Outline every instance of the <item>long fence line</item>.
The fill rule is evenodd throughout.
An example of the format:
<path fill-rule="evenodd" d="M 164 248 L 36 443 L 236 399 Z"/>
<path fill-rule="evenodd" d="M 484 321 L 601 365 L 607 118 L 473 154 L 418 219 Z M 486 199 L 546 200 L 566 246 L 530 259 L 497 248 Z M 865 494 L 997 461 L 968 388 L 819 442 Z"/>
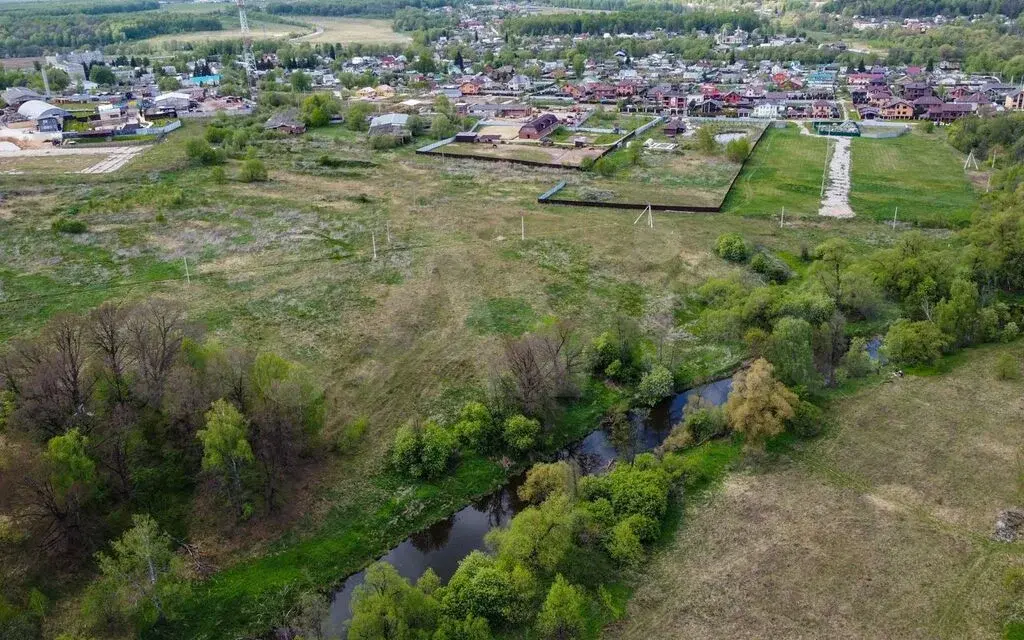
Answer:
<path fill-rule="evenodd" d="M 714 206 L 705 206 L 681 204 L 641 203 L 631 203 L 600 201 L 591 201 L 564 199 L 554 199 L 555 195 L 567 186 L 566 181 L 562 181 L 537 198 L 539 204 L 623 209 L 630 210 L 645 210 L 649 208 L 656 211 L 667 211 L 697 213 L 715 213 L 720 212 L 725 200 L 738 179 L 746 162 L 753 154 L 757 146 L 763 137 L 767 127 L 762 127 L 754 139 L 749 153 L 730 181 L 718 205 Z M 648 128 L 654 125 L 656 121 L 643 126 Z M 633 133 L 641 132 L 642 127 L 637 129 Z"/>

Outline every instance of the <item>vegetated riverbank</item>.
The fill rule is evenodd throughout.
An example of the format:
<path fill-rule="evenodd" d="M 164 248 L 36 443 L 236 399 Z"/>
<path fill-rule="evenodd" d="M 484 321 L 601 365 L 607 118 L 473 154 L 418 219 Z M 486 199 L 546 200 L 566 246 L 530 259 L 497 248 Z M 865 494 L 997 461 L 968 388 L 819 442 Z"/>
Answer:
<path fill-rule="evenodd" d="M 523 471 L 530 463 L 508 468 L 480 456 L 466 457 L 452 473 L 435 482 L 411 482 L 387 471 L 372 480 L 370 492 L 343 510 L 332 513 L 317 533 L 301 540 L 282 540 L 270 554 L 230 567 L 197 586 L 174 625 L 152 630 L 148 637 L 210 639 L 227 637 L 242 633 L 260 635 L 287 622 L 289 607 L 299 592 L 308 590 L 327 591 L 414 533 L 448 517 L 472 501 L 495 492 L 513 476 Z M 588 385 L 579 401 L 564 409 L 553 425 L 548 445 L 537 457 L 547 457 L 593 430 L 610 407 L 624 397 L 624 391 L 596 382 Z"/>
<path fill-rule="evenodd" d="M 518 497 L 517 491 L 525 479 L 525 473 L 514 475 L 504 487 L 453 515 L 414 534 L 379 559 L 393 566 L 401 577 L 414 583 L 429 569 L 444 583 L 448 582 L 462 560 L 475 550 L 482 550 L 485 546 L 485 536 L 491 529 L 507 525 L 510 519 L 529 505 Z M 691 388 L 667 398 L 651 409 L 633 413 L 634 430 L 630 442 L 616 444 L 605 430 L 598 427 L 583 439 L 558 452 L 557 459 L 572 461 L 583 475 L 606 472 L 617 460 L 657 448 L 685 416 L 685 407 L 691 398 L 696 397 L 717 408 L 725 403 L 732 385 L 730 377 L 720 380 Z M 339 589 L 333 595 L 329 614 L 323 624 L 327 637 L 345 637 L 351 612 L 351 600 L 356 587 L 363 583 L 366 572 L 361 571 L 346 578 Z"/>
<path fill-rule="evenodd" d="M 1018 483 L 1022 382 L 999 378 L 996 363 L 1009 353 L 1021 367 L 1021 342 L 968 349 L 940 361 L 933 367 L 907 370 L 901 379 L 882 374 L 846 384 L 828 394 L 829 429 L 814 440 L 798 441 L 787 435 L 770 444 L 767 455 L 727 476 L 725 483 L 695 509 L 687 508 L 685 523 L 630 586 L 636 590 L 623 620 L 605 631 L 605 637 L 650 640 L 659 638 L 876 637 L 929 638 L 996 637 L 1013 595 L 1022 558 L 1020 545 L 991 542 L 992 528 L 1001 509 L 1020 504 Z"/>

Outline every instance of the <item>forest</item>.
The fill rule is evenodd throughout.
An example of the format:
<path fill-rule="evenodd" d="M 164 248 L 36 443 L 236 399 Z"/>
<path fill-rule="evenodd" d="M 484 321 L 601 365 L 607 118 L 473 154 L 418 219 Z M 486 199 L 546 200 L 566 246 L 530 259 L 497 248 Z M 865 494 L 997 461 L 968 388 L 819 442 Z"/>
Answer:
<path fill-rule="evenodd" d="M 418 8 L 422 9 L 452 6 L 454 3 L 443 0 L 384 0 L 380 1 L 366 0 L 344 0 L 337 2 L 326 0 L 304 0 L 300 2 L 271 2 L 267 4 L 265 10 L 270 13 L 280 15 L 354 16 L 373 17 L 392 17 L 399 10 L 405 8 Z"/>
<path fill-rule="evenodd" d="M 724 27 L 741 28 L 749 31 L 763 26 L 762 21 L 751 11 L 727 12 L 695 11 L 682 12 L 667 10 L 645 9 L 627 9 L 619 12 L 580 15 L 570 14 L 539 15 L 508 19 L 504 28 L 511 33 L 526 35 L 560 35 L 607 32 L 612 33 L 628 33 L 660 29 L 670 32 L 685 33 L 700 30 L 715 33 Z"/>
<path fill-rule="evenodd" d="M 55 14 L 48 11 L 37 12 L 33 10 L 20 9 L 0 11 L 0 56 L 35 56 L 58 49 L 94 48 L 148 38 L 156 35 L 221 30 L 223 22 L 215 15 L 210 15 L 146 12 L 116 15 L 98 15 L 81 12 Z"/>
<path fill-rule="evenodd" d="M 1019 17 L 1024 10 L 1024 2 L 1019 0 L 832 0 L 822 8 L 822 12 L 877 17 L 898 17 L 903 18 L 943 16 L 949 17 L 981 15 L 982 14 L 1003 15 L 1013 18 Z"/>

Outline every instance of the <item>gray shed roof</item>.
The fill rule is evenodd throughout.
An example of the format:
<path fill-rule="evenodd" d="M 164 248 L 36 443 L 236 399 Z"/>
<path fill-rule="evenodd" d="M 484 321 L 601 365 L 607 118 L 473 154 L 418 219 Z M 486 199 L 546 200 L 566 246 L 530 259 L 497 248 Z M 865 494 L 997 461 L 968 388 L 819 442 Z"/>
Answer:
<path fill-rule="evenodd" d="M 29 100 L 20 106 L 18 110 L 18 114 L 30 120 L 37 120 L 47 117 L 64 117 L 68 115 L 68 112 L 55 106 L 40 100 Z"/>
<path fill-rule="evenodd" d="M 5 102 L 10 105 L 18 104 L 30 100 L 36 100 L 42 97 L 35 91 L 26 87 L 11 87 L 3 91 L 2 97 Z"/>
<path fill-rule="evenodd" d="M 406 114 L 394 113 L 377 116 L 371 119 L 370 126 L 371 128 L 383 126 L 406 126 L 408 121 L 409 116 Z"/>

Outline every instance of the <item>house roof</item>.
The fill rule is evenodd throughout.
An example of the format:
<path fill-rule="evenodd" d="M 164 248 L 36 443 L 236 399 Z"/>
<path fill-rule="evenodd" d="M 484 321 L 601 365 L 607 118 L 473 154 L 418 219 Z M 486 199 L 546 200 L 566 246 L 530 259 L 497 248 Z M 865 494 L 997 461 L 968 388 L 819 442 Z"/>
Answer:
<path fill-rule="evenodd" d="M 62 117 L 68 115 L 67 111 L 40 100 L 29 100 L 20 106 L 18 110 L 18 114 L 30 120 L 37 120 L 47 117 Z"/>
<path fill-rule="evenodd" d="M 269 129 L 275 129 L 283 126 L 292 127 L 300 127 L 304 125 L 298 118 L 298 111 L 293 109 L 272 115 L 264 124 L 264 128 Z"/>
<path fill-rule="evenodd" d="M 538 132 L 557 124 L 557 117 L 549 113 L 545 113 L 532 120 L 524 126 L 535 128 Z"/>
<path fill-rule="evenodd" d="M 39 94 L 33 90 L 26 87 L 11 87 L 3 91 L 2 96 L 3 100 L 8 104 L 13 104 L 41 98 Z"/>
<path fill-rule="evenodd" d="M 409 116 L 407 114 L 395 113 L 391 113 L 378 116 L 371 119 L 370 126 L 372 128 L 382 126 L 406 126 L 408 121 Z"/>

